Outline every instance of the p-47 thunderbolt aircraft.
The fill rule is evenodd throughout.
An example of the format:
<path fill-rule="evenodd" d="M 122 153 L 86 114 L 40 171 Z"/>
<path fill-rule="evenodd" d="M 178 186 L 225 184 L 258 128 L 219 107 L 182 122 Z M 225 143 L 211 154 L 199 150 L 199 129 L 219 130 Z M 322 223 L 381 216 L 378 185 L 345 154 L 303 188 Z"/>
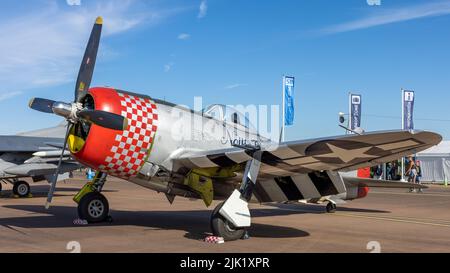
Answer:
<path fill-rule="evenodd" d="M 304 200 L 314 200 L 358 192 L 360 185 L 365 187 L 364 180 L 359 183 L 356 177 L 347 183 L 340 173 L 387 162 L 428 148 L 440 142 L 442 137 L 435 133 L 423 131 L 397 131 L 368 133 L 363 135 L 351 135 L 276 143 L 262 137 L 248 125 L 240 113 L 231 111 L 220 105 L 213 105 L 202 111 L 195 111 L 144 95 L 106 87 L 90 88 L 103 22 L 99 16 L 93 28 L 81 66 L 76 85 L 74 102 L 68 103 L 36 98 L 32 99 L 29 106 L 38 111 L 60 115 L 68 121 L 66 141 L 73 157 L 83 164 L 97 170 L 94 181 L 86 184 L 74 198 L 78 205 L 79 217 L 90 222 L 104 221 L 109 215 L 109 203 L 101 193 L 108 174 L 165 194 L 171 203 L 176 196 L 202 199 L 208 207 L 213 200 L 225 200 L 212 212 L 211 225 L 214 234 L 228 240 L 238 240 L 252 223 L 248 203 L 253 197 L 260 202 L 280 202 Z M 47 208 L 51 201 L 56 183 L 55 179 L 49 192 Z"/>
<path fill-rule="evenodd" d="M 46 180 L 52 182 L 54 173 L 57 169 L 64 140 L 65 124 L 54 127 L 10 136 L 0 136 L 0 192 L 2 189 L 2 182 L 13 184 L 13 194 L 19 197 L 27 197 L 30 193 L 30 185 L 22 178 L 31 177 L 35 183 Z M 63 160 L 60 164 L 59 171 L 60 174 L 65 174 L 76 169 L 80 168 L 80 164 L 72 159 L 70 154 L 67 150 L 64 155 Z"/>

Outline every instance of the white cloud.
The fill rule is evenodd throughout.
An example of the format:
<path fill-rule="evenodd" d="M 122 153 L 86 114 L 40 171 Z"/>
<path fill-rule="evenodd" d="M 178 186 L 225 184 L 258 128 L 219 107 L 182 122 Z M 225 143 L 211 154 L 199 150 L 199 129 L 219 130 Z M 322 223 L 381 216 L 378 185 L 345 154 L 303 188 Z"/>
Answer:
<path fill-rule="evenodd" d="M 247 84 L 235 83 L 237 84 L 232 84 L 225 87 L 223 88 L 229 90 L 238 88 L 248 86 L 248 84 Z"/>
<path fill-rule="evenodd" d="M 174 64 L 175 63 L 171 62 L 165 65 L 164 66 L 164 72 L 166 72 L 166 73 L 170 71 L 172 68 Z"/>
<path fill-rule="evenodd" d="M 54 86 L 75 81 L 76 76 L 93 23 L 98 15 L 102 15 L 104 22 L 103 38 L 127 31 L 141 25 L 154 25 L 159 23 L 165 18 L 183 10 L 173 10 L 151 9 L 147 11 L 137 10 L 133 5 L 137 1 L 129 0 L 121 0 L 101 1 L 90 4 L 84 3 L 80 6 L 60 6 L 57 1 L 53 0 L 39 5 L 28 13 L 18 16 L 3 16 L 0 20 L 0 32 L 5 37 L 0 44 L 0 97 L 8 98 L 7 91 L 12 90 L 17 90 L 21 92 L 29 89 Z M 103 39 L 98 56 L 102 56 L 108 48 Z"/>
<path fill-rule="evenodd" d="M 191 36 L 192 35 L 185 33 L 181 33 L 183 34 L 179 34 L 177 38 L 180 40 L 186 40 L 190 38 Z"/>
<path fill-rule="evenodd" d="M 24 92 L 18 91 L 14 91 L 16 92 L 12 92 L 0 94 L 0 101 L 6 100 L 11 98 L 14 97 L 21 95 Z"/>
<path fill-rule="evenodd" d="M 198 18 L 204 18 L 206 16 L 208 8 L 207 4 L 207 0 L 202 0 L 199 7 L 199 11 Z"/>
<path fill-rule="evenodd" d="M 323 29 L 322 33 L 328 34 L 345 32 L 369 28 L 377 26 L 412 20 L 417 19 L 431 17 L 441 16 L 450 14 L 450 1 L 429 2 L 424 4 L 415 5 L 392 9 L 376 9 L 377 13 L 360 19 L 336 25 Z"/>

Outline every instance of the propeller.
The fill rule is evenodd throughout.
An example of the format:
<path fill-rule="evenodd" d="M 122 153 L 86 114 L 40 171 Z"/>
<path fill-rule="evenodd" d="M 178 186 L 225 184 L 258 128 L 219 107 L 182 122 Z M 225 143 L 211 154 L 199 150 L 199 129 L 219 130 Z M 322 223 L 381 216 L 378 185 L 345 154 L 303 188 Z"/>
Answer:
<path fill-rule="evenodd" d="M 88 122 L 96 124 L 103 127 L 115 130 L 125 130 L 128 126 L 128 122 L 126 118 L 112 113 L 98 110 L 83 110 L 78 113 L 79 117 Z"/>
<path fill-rule="evenodd" d="M 71 103 L 60 102 L 47 99 L 37 98 L 30 99 L 29 108 L 46 113 L 53 113 L 63 117 L 68 121 L 64 144 L 62 151 L 51 185 L 48 195 L 45 208 L 49 208 L 52 200 L 62 163 L 63 158 L 66 148 L 71 126 L 81 122 L 92 123 L 105 128 L 116 130 L 124 130 L 128 127 L 128 122 L 126 118 L 120 115 L 98 110 L 84 109 L 82 101 L 88 92 L 91 83 L 96 61 L 100 41 L 103 22 L 102 17 L 98 17 L 96 20 L 92 30 L 79 71 L 75 88 L 74 101 Z"/>

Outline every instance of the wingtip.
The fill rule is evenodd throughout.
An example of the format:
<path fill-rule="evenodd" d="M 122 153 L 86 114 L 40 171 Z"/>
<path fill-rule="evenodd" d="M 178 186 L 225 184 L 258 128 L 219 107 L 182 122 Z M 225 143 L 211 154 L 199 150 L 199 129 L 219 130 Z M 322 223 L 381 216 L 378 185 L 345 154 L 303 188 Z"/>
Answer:
<path fill-rule="evenodd" d="M 96 18 L 96 24 L 101 25 L 103 24 L 103 18 L 100 16 Z"/>

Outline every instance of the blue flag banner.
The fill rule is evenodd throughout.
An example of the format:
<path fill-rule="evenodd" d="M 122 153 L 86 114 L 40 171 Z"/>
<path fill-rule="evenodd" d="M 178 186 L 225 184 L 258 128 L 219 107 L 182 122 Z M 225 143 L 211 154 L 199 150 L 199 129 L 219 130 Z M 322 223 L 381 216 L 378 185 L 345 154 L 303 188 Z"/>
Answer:
<path fill-rule="evenodd" d="M 289 126 L 293 125 L 294 119 L 294 114 L 295 110 L 294 105 L 294 84 L 295 78 L 293 77 L 286 77 L 286 75 L 283 79 L 284 104 L 284 125 Z"/>
<path fill-rule="evenodd" d="M 414 95 L 414 91 L 404 90 L 403 91 L 403 130 L 413 130 L 414 128 L 413 116 L 414 104 L 415 97 Z"/>
<path fill-rule="evenodd" d="M 351 110 L 350 117 L 350 128 L 351 130 L 355 130 L 357 128 L 361 127 L 361 116 L 362 104 L 361 95 L 351 94 L 350 95 L 350 106 Z"/>

